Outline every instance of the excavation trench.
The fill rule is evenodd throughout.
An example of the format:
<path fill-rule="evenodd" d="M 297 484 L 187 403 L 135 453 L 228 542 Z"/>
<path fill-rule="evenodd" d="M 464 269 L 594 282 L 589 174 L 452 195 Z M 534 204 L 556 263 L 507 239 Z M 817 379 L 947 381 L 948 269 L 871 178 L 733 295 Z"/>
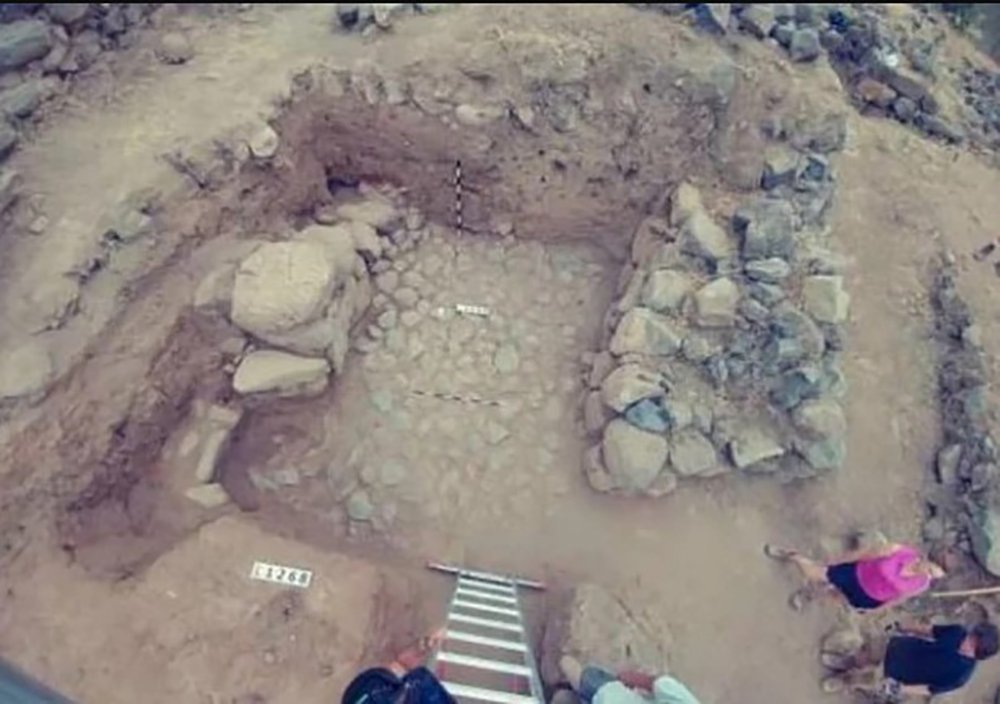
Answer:
<path fill-rule="evenodd" d="M 169 257 L 142 278 L 136 302 L 122 312 L 105 342 L 113 349 L 141 329 L 146 344 L 129 363 L 133 386 L 94 416 L 74 418 L 77 442 L 59 436 L 57 453 L 94 453 L 32 492 L 40 500 L 57 499 L 61 539 L 79 560 L 103 572 L 130 574 L 210 516 L 183 498 L 185 462 L 174 457 L 197 401 L 247 408 L 220 462 L 219 477 L 241 508 L 256 511 L 280 530 L 326 543 L 347 533 L 382 534 L 391 542 L 424 542 L 427 550 L 451 549 L 478 531 L 491 543 L 493 521 L 526 527 L 525 519 L 549 515 L 579 478 L 582 353 L 595 347 L 635 223 L 662 205 L 663 194 L 702 153 L 715 120 L 716 96 L 695 99 L 673 88 L 671 76 L 637 77 L 658 115 L 655 124 L 633 105 L 586 114 L 575 102 L 555 104 L 550 87 L 529 94 L 541 123 L 550 111 L 576 110 L 581 125 L 574 136 L 526 124 L 503 112 L 475 128 L 445 120 L 410 105 L 386 105 L 383 80 L 318 69 L 296 77 L 287 105 L 274 125 L 282 143 L 275 158 L 241 162 L 216 143 L 217 160 L 188 158 L 183 169 L 198 186 L 194 195 L 165 202 L 159 217 L 182 233 Z M 358 184 L 388 188 L 427 217 L 429 238 L 391 264 L 420 300 L 378 348 L 365 356 L 352 348 L 345 370 L 319 399 L 265 402 L 241 398 L 232 391 L 224 348 L 239 332 L 223 313 L 208 315 L 172 300 L 183 277 L 189 281 L 246 255 L 258 240 L 285 240 L 310 223 L 316 210 L 357 196 Z M 357 489 L 385 495 L 379 514 L 361 523 L 347 520 L 345 502 Z M 99 345 L 74 375 L 78 380 L 107 364 L 111 354 Z M 455 168 L 462 163 L 463 231 L 455 231 Z M 373 307 L 351 334 L 357 338 L 382 311 Z M 494 361 L 514 349 L 514 368 L 498 373 Z M 458 304 L 488 308 L 486 316 L 454 313 Z M 85 393 L 77 380 L 48 398 Z M 381 471 L 389 472 L 391 487 L 370 485 Z M 613 146 L 598 157 L 588 145 L 602 141 Z M 41 420 L 29 432 L 52 433 L 55 429 Z"/>

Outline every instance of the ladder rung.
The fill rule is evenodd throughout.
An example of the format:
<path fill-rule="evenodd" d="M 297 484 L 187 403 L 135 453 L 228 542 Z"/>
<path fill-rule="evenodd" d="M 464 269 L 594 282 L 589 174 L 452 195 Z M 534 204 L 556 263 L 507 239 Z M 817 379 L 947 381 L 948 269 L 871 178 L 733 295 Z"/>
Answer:
<path fill-rule="evenodd" d="M 448 620 L 498 629 L 518 633 L 524 633 L 520 624 L 490 619 L 485 619 L 452 612 L 448 616 Z"/>
<path fill-rule="evenodd" d="M 453 603 L 453 607 L 460 607 L 483 612 L 515 617 L 520 619 L 520 612 L 516 609 L 507 608 L 458 599 L 456 598 Z"/>
<path fill-rule="evenodd" d="M 443 686 L 455 697 L 462 697 L 501 704 L 538 704 L 534 697 L 498 690 L 488 689 L 446 681 L 442 681 Z"/>
<path fill-rule="evenodd" d="M 516 598 L 512 596 L 508 596 L 475 590 L 474 589 L 459 587 L 455 593 L 459 596 L 467 596 L 493 602 L 514 605 L 518 603 Z"/>
<path fill-rule="evenodd" d="M 488 637 L 462 631 L 447 630 L 445 634 L 445 638 L 477 645 L 487 646 L 522 653 L 526 652 L 526 647 L 522 642 Z"/>
<path fill-rule="evenodd" d="M 510 584 L 487 581 L 463 576 L 458 581 L 461 586 L 471 586 L 477 589 L 487 590 L 507 594 L 514 594 L 514 587 Z"/>
<path fill-rule="evenodd" d="M 532 675 L 532 670 L 523 664 L 511 663 L 452 652 L 446 651 L 440 651 L 437 656 L 437 661 L 484 670 L 528 677 Z"/>

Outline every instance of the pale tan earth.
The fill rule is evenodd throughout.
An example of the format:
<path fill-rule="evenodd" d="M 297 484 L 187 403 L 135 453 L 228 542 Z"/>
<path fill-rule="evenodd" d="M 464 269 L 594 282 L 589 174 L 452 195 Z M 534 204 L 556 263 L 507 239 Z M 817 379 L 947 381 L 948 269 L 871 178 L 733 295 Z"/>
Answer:
<path fill-rule="evenodd" d="M 770 539 L 828 553 L 852 530 L 876 527 L 898 539 L 919 540 L 922 483 L 938 443 L 935 367 L 927 293 L 929 264 L 945 248 L 959 258 L 961 288 L 977 316 L 994 371 L 1000 340 L 992 262 L 973 262 L 971 252 L 1000 235 L 1000 173 L 975 155 L 929 142 L 895 123 L 865 118 L 849 110 L 849 144 L 837 158 L 838 190 L 830 222 L 836 247 L 852 259 L 849 279 L 852 307 L 845 370 L 849 385 L 849 458 L 840 473 L 789 487 L 733 477 L 686 485 L 660 500 L 611 497 L 592 492 L 579 470 L 579 354 L 591 346 L 618 273 L 614 253 L 574 239 L 580 231 L 548 232 L 553 244 L 455 235 L 445 228 L 403 261 L 425 276 L 419 291 L 428 308 L 391 349 L 353 356 L 332 390 L 316 400 L 278 402 L 250 413 L 226 462 L 225 482 L 242 506 L 203 513 L 181 497 L 183 412 L 170 415 L 165 452 L 149 459 L 150 489 L 132 493 L 124 509 L 55 519 L 54 509 L 23 522 L 25 539 L 1 562 L 0 653 L 81 702 L 334 702 L 355 668 L 375 663 L 442 616 L 448 579 L 420 571 L 425 560 L 444 560 L 544 579 L 556 589 L 591 580 L 647 605 L 672 633 L 671 669 L 705 701 L 727 704 L 839 701 L 820 693 L 816 642 L 837 616 L 829 604 L 795 614 L 785 603 L 796 582 L 760 552 Z M 418 51 L 432 64 L 450 60 L 449 41 L 488 27 L 477 52 L 499 51 L 509 27 L 526 32 L 522 10 L 469 6 L 431 17 L 402 19 L 390 34 L 371 41 L 330 31 L 332 9 L 322 6 L 263 7 L 191 26 L 197 57 L 189 66 L 163 67 L 138 50 L 113 84 L 98 77 L 80 85 L 77 105 L 49 118 L 34 141 L 13 158 L 31 191 L 41 193 L 50 220 L 95 221 L 140 183 L 180 189 L 178 176 L 159 156 L 265 114 L 292 74 L 321 60 L 343 65 L 374 56 L 391 68 Z M 85 290 L 82 313 L 56 334 L 59 363 L 70 366 L 86 351 L 87 365 L 58 384 L 46 401 L 0 427 L 5 494 L 30 503 L 55 490 L 44 479 L 72 467 L 80 418 L 132 403 L 128 389 L 115 385 L 158 360 L 181 364 L 185 341 L 220 342 L 215 330 L 171 325 L 203 276 L 217 261 L 240 258 L 232 235 L 186 240 L 172 260 L 136 285 L 122 314 L 116 288 L 171 253 L 156 248 Z M 625 7 L 534 8 L 540 32 L 558 30 L 609 50 L 657 31 L 653 17 Z M 18 329 L 16 301 L 75 245 L 73 229 L 54 228 L 40 238 L 4 237 L 3 304 L 8 330 Z M 371 489 L 381 513 L 374 530 L 347 531 L 341 501 L 357 485 L 325 468 L 382 467 L 391 460 L 406 469 L 398 484 Z M 747 44 L 739 57 L 768 81 L 782 75 L 830 106 L 844 103 L 827 68 L 790 68 L 766 47 Z M 315 576 L 308 590 L 286 590 L 247 579 L 251 562 L 258 559 L 310 568 Z M 1000 673 L 991 662 L 950 702 L 991 702 Z M 302 473 L 299 485 L 257 492 L 247 478 L 293 467 Z M 498 343 L 517 338 L 518 372 L 499 376 L 491 365 Z M 433 311 L 457 303 L 489 306 L 490 318 L 440 320 Z M 507 403 L 496 407 L 414 394 L 414 390 L 470 394 Z M 730 205 L 715 176 L 702 167 L 693 177 L 724 209 Z M 199 394 L 225 386 L 219 370 L 199 381 Z M 640 215 L 623 214 L 618 240 L 628 237 Z M 391 405 L 378 411 L 372 392 L 386 391 Z M 695 39 L 662 25 L 681 46 Z M 174 221 L 196 222 L 202 203 Z M 533 597 L 531 613 L 540 618 L 545 597 Z M 77 543 L 62 546 L 66 521 Z M 67 432 L 65 443 L 52 444 L 54 428 Z M 190 357 L 219 366 L 205 351 Z M 155 352 L 169 338 L 171 353 Z"/>

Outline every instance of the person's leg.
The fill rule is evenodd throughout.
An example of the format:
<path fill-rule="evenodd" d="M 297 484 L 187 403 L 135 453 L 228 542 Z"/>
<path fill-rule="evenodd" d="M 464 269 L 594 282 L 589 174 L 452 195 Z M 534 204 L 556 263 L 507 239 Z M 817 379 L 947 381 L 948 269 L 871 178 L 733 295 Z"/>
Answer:
<path fill-rule="evenodd" d="M 584 702 L 591 702 L 599 689 L 610 682 L 617 681 L 615 675 L 600 668 L 592 666 L 584 666 L 575 658 L 565 654 L 560 660 L 560 669 L 569 684 Z"/>
<path fill-rule="evenodd" d="M 827 565 L 823 563 L 808 558 L 796 552 L 788 557 L 788 561 L 793 563 L 799 570 L 808 583 L 827 584 Z"/>

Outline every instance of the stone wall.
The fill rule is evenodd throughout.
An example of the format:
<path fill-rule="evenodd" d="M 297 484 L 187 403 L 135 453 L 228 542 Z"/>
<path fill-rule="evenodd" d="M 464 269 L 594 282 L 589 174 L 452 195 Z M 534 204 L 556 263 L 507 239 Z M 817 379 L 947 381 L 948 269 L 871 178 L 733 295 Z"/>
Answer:
<path fill-rule="evenodd" d="M 0 163 L 12 152 L 20 138 L 20 133 L 43 103 L 63 91 L 67 82 L 76 74 L 89 68 L 104 51 L 126 48 L 133 42 L 129 30 L 147 24 L 151 13 L 158 8 L 159 4 L 139 3 L 91 4 L 86 3 L 2 3 L 0 7 L 0 129 Z"/>
<path fill-rule="evenodd" d="M 839 400 L 846 390 L 839 359 L 850 300 L 842 280 L 843 261 L 828 249 L 829 233 L 821 226 L 834 191 L 835 179 L 826 153 L 842 146 L 844 134 L 835 132 L 787 143 L 771 143 L 760 182 L 763 190 L 739 205 L 725 223 L 705 207 L 698 189 L 683 182 L 669 197 L 667 207 L 643 220 L 633 236 L 630 258 L 622 270 L 617 299 L 608 311 L 602 348 L 591 357 L 583 411 L 585 428 L 595 442 L 584 457 L 584 470 L 596 490 L 661 495 L 673 490 L 681 478 L 705 478 L 737 471 L 778 475 L 784 478 L 810 477 L 837 467 L 844 461 L 846 423 Z"/>

